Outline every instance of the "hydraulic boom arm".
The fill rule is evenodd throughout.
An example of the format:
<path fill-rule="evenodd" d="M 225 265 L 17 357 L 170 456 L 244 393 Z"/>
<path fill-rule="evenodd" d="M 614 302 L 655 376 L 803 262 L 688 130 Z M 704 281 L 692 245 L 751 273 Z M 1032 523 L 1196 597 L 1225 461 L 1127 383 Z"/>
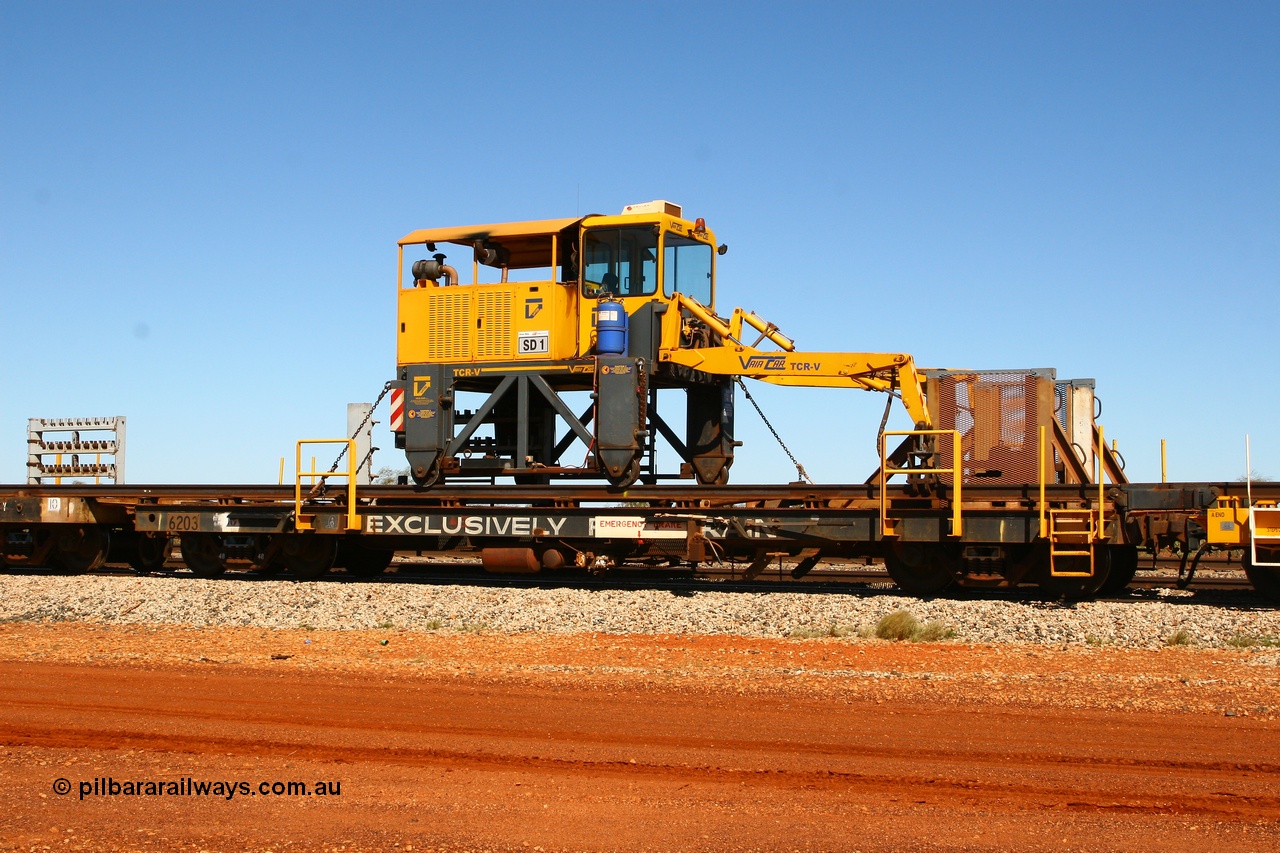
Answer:
<path fill-rule="evenodd" d="M 743 376 L 779 385 L 819 387 L 848 387 L 887 392 L 900 391 L 902 401 L 917 429 L 930 429 L 931 424 L 923 389 L 923 376 L 917 371 L 912 355 L 899 353 L 796 352 L 792 341 L 754 314 L 737 309 L 728 322 L 717 317 L 693 299 L 677 293 L 679 305 L 718 334 L 721 343 L 712 347 L 661 349 L 659 359 L 716 375 Z M 769 339 L 784 351 L 766 351 L 740 341 L 741 329 L 745 323 L 760 332 L 760 340 Z"/>

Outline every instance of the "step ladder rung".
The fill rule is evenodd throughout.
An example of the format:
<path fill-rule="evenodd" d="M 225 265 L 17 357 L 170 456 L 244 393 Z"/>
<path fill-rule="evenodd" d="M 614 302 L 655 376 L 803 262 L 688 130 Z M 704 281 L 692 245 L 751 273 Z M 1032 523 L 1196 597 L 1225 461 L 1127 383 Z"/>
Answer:
<path fill-rule="evenodd" d="M 1048 536 L 1049 541 L 1050 575 L 1054 577 L 1093 577 L 1096 569 L 1093 543 L 1096 538 L 1096 517 L 1092 511 L 1077 509 L 1051 509 L 1049 513 Z M 1060 562 L 1066 562 L 1068 558 L 1087 558 L 1087 571 L 1078 567 L 1082 560 L 1073 560 L 1068 563 L 1073 569 L 1060 568 Z"/>

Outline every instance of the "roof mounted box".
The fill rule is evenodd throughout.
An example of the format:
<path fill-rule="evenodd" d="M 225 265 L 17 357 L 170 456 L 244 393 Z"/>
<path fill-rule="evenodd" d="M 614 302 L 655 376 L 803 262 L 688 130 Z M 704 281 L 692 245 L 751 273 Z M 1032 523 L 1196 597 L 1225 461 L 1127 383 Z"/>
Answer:
<path fill-rule="evenodd" d="M 661 213 L 678 218 L 682 216 L 682 209 L 680 205 L 663 200 L 656 200 L 648 202 L 628 205 L 622 209 L 622 215 L 635 214 L 646 214 Z"/>

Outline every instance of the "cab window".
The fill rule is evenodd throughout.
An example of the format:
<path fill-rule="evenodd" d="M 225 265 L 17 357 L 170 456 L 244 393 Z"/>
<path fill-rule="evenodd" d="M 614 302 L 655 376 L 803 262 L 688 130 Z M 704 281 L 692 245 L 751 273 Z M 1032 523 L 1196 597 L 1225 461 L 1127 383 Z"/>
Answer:
<path fill-rule="evenodd" d="M 712 307 L 712 246 L 672 233 L 666 233 L 664 241 L 664 291 L 670 295 L 680 292 L 694 299 L 705 307 Z"/>
<path fill-rule="evenodd" d="M 585 232 L 583 240 L 583 294 L 593 298 L 604 291 L 623 297 L 652 295 L 657 292 L 657 265 L 658 239 L 651 226 L 591 229 Z"/>

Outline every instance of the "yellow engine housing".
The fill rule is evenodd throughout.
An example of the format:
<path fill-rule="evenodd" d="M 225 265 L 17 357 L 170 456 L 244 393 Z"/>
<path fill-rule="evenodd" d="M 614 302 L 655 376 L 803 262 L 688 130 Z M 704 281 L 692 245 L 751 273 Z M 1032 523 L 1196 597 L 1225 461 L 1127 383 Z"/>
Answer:
<path fill-rule="evenodd" d="M 398 363 L 449 363 L 564 360 L 579 356 L 576 285 L 544 282 L 401 289 L 399 295 Z"/>

